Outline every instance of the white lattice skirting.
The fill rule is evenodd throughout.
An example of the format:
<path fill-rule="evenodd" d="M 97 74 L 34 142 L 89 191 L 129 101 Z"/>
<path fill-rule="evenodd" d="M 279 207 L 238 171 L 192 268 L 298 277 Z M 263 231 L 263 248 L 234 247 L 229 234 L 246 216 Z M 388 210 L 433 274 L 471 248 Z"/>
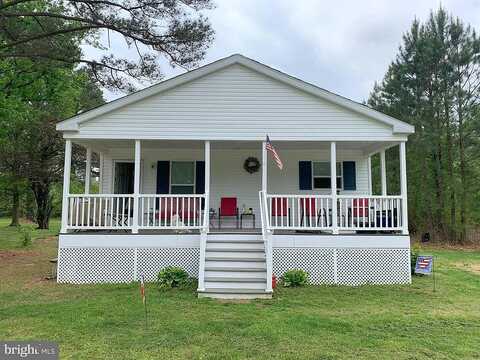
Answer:
<path fill-rule="evenodd" d="M 120 248 L 92 248 L 67 247 L 59 249 L 58 278 L 58 283 L 124 283 L 133 281 L 142 273 L 147 281 L 154 281 L 159 271 L 168 266 L 178 266 L 184 268 L 191 276 L 198 277 L 199 248 Z"/>
<path fill-rule="evenodd" d="M 309 272 L 311 284 L 336 284 L 354 286 L 365 284 L 410 284 L 410 249 L 347 248 L 273 248 L 273 272 L 277 277 L 281 277 L 285 271 L 292 269 L 303 269 Z M 154 281 L 159 271 L 168 266 L 178 266 L 184 268 L 192 277 L 198 277 L 199 259 L 199 248 L 171 248 L 149 247 L 140 248 L 126 247 L 64 247 L 59 249 L 58 282 L 63 283 L 124 283 L 133 281 L 142 273 L 147 281 Z"/>
<path fill-rule="evenodd" d="M 410 268 L 410 249 L 349 248 L 274 248 L 273 253 L 273 272 L 277 277 L 281 277 L 285 271 L 292 269 L 302 269 L 308 272 L 310 276 L 310 282 L 314 284 L 335 284 L 353 286 L 368 284 L 407 284 L 411 283 Z"/>

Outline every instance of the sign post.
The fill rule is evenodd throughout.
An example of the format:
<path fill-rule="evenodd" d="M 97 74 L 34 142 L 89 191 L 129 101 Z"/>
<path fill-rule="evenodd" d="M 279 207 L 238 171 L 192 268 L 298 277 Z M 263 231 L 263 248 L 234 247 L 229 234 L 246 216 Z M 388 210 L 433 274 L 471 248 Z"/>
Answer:
<path fill-rule="evenodd" d="M 417 258 L 416 262 L 415 271 L 416 274 L 428 275 L 432 275 L 433 285 L 433 289 L 434 293 L 436 290 L 435 271 L 434 264 L 434 256 L 430 255 L 419 255 Z"/>

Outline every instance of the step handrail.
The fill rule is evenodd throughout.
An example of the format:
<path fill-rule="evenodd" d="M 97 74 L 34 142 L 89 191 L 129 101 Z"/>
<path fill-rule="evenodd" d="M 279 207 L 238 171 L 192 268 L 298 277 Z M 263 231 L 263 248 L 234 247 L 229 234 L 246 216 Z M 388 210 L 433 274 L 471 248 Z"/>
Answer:
<path fill-rule="evenodd" d="M 266 193 L 264 191 L 260 191 L 259 194 L 260 208 L 262 228 L 262 235 L 265 249 L 267 277 L 266 286 L 266 292 L 272 292 L 273 261 L 273 251 L 271 233 L 269 222 L 267 199 Z"/>

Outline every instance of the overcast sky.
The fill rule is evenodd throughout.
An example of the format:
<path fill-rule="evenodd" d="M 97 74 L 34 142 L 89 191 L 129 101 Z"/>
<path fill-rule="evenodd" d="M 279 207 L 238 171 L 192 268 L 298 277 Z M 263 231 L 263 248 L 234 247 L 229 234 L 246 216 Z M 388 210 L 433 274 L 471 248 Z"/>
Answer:
<path fill-rule="evenodd" d="M 216 39 L 203 63 L 208 63 L 235 53 L 239 53 L 326 89 L 357 101 L 362 101 L 366 99 L 375 81 L 381 80 L 389 64 L 394 58 L 402 39 L 402 34 L 408 30 L 415 16 L 422 20 L 427 18 L 431 9 L 437 9 L 440 4 L 449 12 L 477 28 L 480 20 L 480 0 L 355 0 L 348 1 L 344 0 L 215 0 L 216 8 L 205 13 L 209 18 L 216 33 Z M 168 78 L 182 72 L 181 68 L 173 69 L 163 63 L 163 71 Z M 115 52 L 125 53 L 123 42 L 117 40 L 111 45 Z M 106 93 L 107 99 L 111 100 L 124 94 Z"/>

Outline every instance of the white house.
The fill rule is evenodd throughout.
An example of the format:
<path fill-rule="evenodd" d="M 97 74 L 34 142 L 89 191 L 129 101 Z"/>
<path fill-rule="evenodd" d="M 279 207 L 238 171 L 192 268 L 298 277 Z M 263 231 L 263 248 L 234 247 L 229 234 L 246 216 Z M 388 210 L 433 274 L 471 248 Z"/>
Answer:
<path fill-rule="evenodd" d="M 272 275 L 279 277 L 288 269 L 301 268 L 309 272 L 312 284 L 410 284 L 410 239 L 408 233 L 406 167 L 405 147 L 408 135 L 415 131 L 410 125 L 240 55 L 233 55 L 63 121 L 56 126 L 66 140 L 62 227 L 59 239 L 58 264 L 58 281 L 67 283 L 128 282 L 137 280 L 141 274 L 153 281 L 160 269 L 170 265 L 181 266 L 198 279 L 199 296 L 243 298 L 270 297 L 272 292 Z M 90 180 L 87 175 L 84 194 L 70 194 L 69 189 L 72 142 L 86 148 L 88 175 L 93 151 L 100 155 L 100 194 L 90 194 Z M 385 149 L 399 145 L 401 193 L 387 196 L 385 166 Z M 372 194 L 371 156 L 377 153 L 381 156 L 382 194 Z M 284 164 L 283 171 L 279 169 L 266 150 L 267 133 Z"/>

